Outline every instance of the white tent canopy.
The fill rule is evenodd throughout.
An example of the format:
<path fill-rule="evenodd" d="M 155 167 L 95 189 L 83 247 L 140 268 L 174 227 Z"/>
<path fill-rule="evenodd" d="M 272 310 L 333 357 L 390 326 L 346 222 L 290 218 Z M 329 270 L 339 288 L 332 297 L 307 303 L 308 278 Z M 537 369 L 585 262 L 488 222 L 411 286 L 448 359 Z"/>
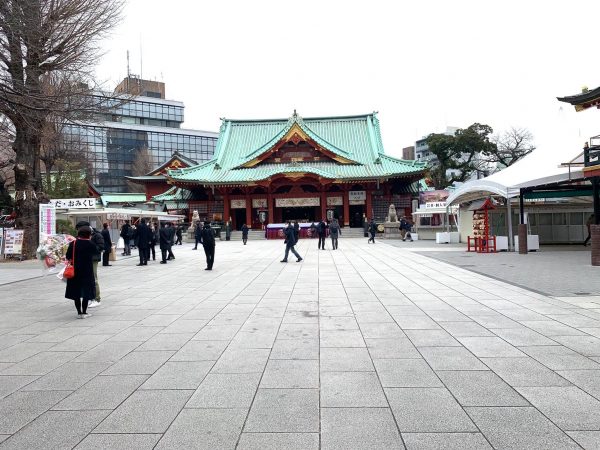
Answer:
<path fill-rule="evenodd" d="M 481 179 L 469 181 L 458 187 L 445 201 L 448 206 L 453 204 L 467 202 L 491 195 L 497 195 L 506 198 L 511 198 L 519 195 L 519 190 L 523 188 L 544 185 L 571 180 L 582 179 L 583 175 L 581 167 L 567 167 L 559 165 L 567 161 L 573 160 L 578 156 L 563 157 L 559 159 L 545 154 L 542 150 L 537 150 L 508 168 Z"/>

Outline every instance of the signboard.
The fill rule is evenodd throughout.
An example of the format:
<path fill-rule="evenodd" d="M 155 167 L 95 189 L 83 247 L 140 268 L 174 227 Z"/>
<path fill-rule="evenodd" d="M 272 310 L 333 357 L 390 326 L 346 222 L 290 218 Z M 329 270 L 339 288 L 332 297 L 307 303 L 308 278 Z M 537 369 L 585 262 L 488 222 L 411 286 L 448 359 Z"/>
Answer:
<path fill-rule="evenodd" d="M 106 216 L 107 220 L 129 220 L 130 218 L 129 214 L 121 213 L 107 213 Z"/>
<path fill-rule="evenodd" d="M 244 199 L 233 199 L 230 201 L 231 207 L 231 209 L 245 209 L 246 207 L 246 200 Z"/>
<path fill-rule="evenodd" d="M 252 199 L 252 208 L 267 208 L 267 199 Z"/>
<path fill-rule="evenodd" d="M 366 199 L 366 191 L 349 191 L 349 197 L 350 201 L 355 200 L 360 200 L 365 201 Z"/>
<path fill-rule="evenodd" d="M 40 242 L 46 239 L 47 236 L 51 235 L 56 234 L 56 211 L 54 205 L 50 204 L 39 204 L 39 238 Z"/>
<path fill-rule="evenodd" d="M 436 208 L 445 208 L 446 206 L 446 202 L 444 201 L 440 201 L 438 202 L 429 202 L 425 203 L 425 209 Z"/>
<path fill-rule="evenodd" d="M 320 206 L 320 197 L 310 197 L 308 198 L 279 198 L 275 199 L 275 207 L 303 207 Z"/>
<path fill-rule="evenodd" d="M 339 196 L 335 196 L 337 197 L 327 197 L 327 206 L 342 206 L 343 204 L 343 197 Z"/>
<path fill-rule="evenodd" d="M 12 229 L 6 229 L 5 231 L 4 254 L 7 255 L 21 254 L 24 236 L 24 230 Z"/>
<path fill-rule="evenodd" d="M 96 198 L 75 198 L 73 199 L 56 199 L 50 200 L 49 204 L 53 205 L 57 209 L 69 209 L 73 208 L 82 209 L 89 209 L 96 208 Z"/>

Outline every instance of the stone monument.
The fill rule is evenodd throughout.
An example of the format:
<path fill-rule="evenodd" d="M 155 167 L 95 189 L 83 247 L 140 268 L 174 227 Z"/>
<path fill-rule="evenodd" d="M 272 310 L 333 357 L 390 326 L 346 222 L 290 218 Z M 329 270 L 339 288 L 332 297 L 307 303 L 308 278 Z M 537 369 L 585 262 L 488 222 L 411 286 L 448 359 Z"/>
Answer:
<path fill-rule="evenodd" d="M 399 228 L 400 224 L 394 204 L 390 204 L 387 217 L 383 225 L 384 227 L 384 239 L 398 239 L 401 237 Z"/>

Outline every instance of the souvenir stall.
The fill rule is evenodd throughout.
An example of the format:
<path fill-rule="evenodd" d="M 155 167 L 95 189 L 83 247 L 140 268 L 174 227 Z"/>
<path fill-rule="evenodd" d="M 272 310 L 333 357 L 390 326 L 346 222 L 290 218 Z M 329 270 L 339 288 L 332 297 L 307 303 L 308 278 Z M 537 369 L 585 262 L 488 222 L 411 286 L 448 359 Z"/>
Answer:
<path fill-rule="evenodd" d="M 487 199 L 475 202 L 471 206 L 468 210 L 473 212 L 473 234 L 468 237 L 468 244 L 467 251 L 469 252 L 486 253 L 496 253 L 496 236 L 490 234 L 489 211 L 495 209 L 494 205 L 491 198 L 487 198 Z"/>

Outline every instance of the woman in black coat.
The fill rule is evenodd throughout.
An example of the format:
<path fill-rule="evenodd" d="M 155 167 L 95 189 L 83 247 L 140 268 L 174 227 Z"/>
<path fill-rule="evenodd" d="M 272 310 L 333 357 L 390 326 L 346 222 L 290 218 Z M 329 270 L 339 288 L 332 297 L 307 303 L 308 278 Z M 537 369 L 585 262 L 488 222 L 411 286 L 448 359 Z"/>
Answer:
<path fill-rule="evenodd" d="M 72 279 L 67 279 L 65 298 L 74 300 L 78 315 L 78 318 L 83 319 L 91 315 L 87 313 L 88 301 L 95 299 L 95 281 L 93 269 L 93 259 L 99 252 L 95 244 L 90 241 L 92 230 L 89 226 L 84 226 L 79 229 L 76 241 L 70 243 L 66 255 L 66 259 L 74 261 L 74 269 L 75 275 Z"/>

